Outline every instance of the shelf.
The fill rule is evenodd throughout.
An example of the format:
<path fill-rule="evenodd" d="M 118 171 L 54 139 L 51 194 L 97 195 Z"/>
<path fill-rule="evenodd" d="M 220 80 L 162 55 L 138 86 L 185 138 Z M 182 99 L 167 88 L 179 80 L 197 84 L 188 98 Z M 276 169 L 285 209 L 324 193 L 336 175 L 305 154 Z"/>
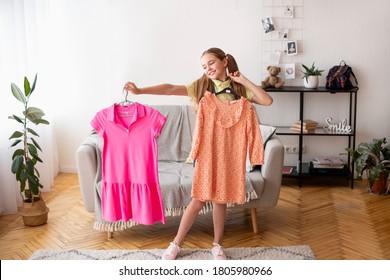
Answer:
<path fill-rule="evenodd" d="M 290 178 L 296 178 L 309 177 L 312 175 L 308 172 L 304 172 L 300 173 L 296 171 L 298 170 L 294 167 L 292 172 L 288 174 L 283 174 L 283 177 Z"/>
<path fill-rule="evenodd" d="M 348 156 L 348 161 L 346 166 L 340 174 L 330 174 L 338 172 L 322 170 L 323 172 L 316 170 L 310 172 L 310 168 L 307 168 L 308 163 L 302 163 L 303 157 L 302 152 L 304 137 L 310 136 L 337 137 L 344 137 L 348 138 L 348 148 L 355 149 L 356 123 L 357 95 L 359 88 L 357 87 L 347 90 L 335 90 L 337 91 L 330 90 L 324 87 L 319 87 L 314 89 L 310 89 L 303 87 L 291 86 L 287 86 L 279 89 L 273 88 L 263 88 L 268 92 L 289 93 L 294 92 L 299 93 L 299 115 L 298 120 L 305 120 L 304 111 L 305 96 L 307 93 L 336 94 L 349 94 L 349 112 L 348 121 L 352 130 L 350 133 L 329 133 L 322 127 L 318 127 L 312 132 L 295 131 L 290 129 L 290 126 L 276 126 L 276 135 L 296 136 L 298 137 L 299 143 L 298 160 L 296 161 L 302 164 L 296 166 L 290 174 L 283 174 L 284 177 L 293 177 L 299 179 L 299 186 L 301 186 L 302 178 L 315 177 L 322 177 L 326 176 L 330 178 L 335 177 L 344 177 L 351 180 L 351 188 L 353 188 L 354 168 L 354 163 L 351 159 L 351 156 Z M 303 170 L 299 170 L 300 167 Z M 318 174 L 312 174 L 313 172 Z"/>
<path fill-rule="evenodd" d="M 320 136 L 352 136 L 356 135 L 352 132 L 353 133 L 330 133 L 325 131 L 323 127 L 318 127 L 313 131 L 315 132 L 303 132 L 301 133 L 305 135 Z M 290 129 L 290 126 L 275 126 L 276 128 L 276 132 L 274 132 L 278 135 L 294 135 L 298 136 L 300 135 L 300 131 L 294 131 Z"/>
<path fill-rule="evenodd" d="M 314 168 L 312 163 L 311 161 L 309 169 L 309 173 L 312 175 L 321 176 L 337 176 L 335 177 L 341 176 L 343 177 L 348 176 L 349 172 L 349 170 L 347 166 L 345 164 L 344 167 L 340 169 L 334 168 Z"/>
<path fill-rule="evenodd" d="M 280 89 L 272 88 L 262 88 L 268 92 L 311 92 L 316 93 L 314 92 L 321 93 L 327 93 L 331 94 L 342 93 L 352 93 L 350 92 L 358 93 L 356 92 L 360 89 L 357 87 L 353 88 L 349 90 L 336 90 L 332 91 L 323 87 L 319 87 L 314 89 L 304 88 L 306 87 L 291 86 L 287 86 Z"/>
<path fill-rule="evenodd" d="M 296 167 L 292 167 L 293 169 L 291 173 L 283 173 L 283 177 L 290 178 L 305 178 L 312 177 L 310 178 L 317 177 L 317 178 L 324 177 L 331 177 L 338 178 L 342 177 L 349 178 L 351 177 L 351 173 L 347 166 L 346 166 L 342 169 L 342 173 L 337 173 L 336 169 L 331 170 L 331 169 L 327 170 L 322 168 L 320 169 L 316 169 L 312 167 L 309 167 L 309 170 L 305 170 L 305 171 L 301 173 L 297 172 L 297 168 Z"/>

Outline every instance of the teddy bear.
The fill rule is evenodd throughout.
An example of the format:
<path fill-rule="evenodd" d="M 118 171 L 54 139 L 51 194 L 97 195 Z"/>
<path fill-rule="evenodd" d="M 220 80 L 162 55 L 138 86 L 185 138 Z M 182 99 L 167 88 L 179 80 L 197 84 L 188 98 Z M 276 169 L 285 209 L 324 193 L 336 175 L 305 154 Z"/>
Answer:
<path fill-rule="evenodd" d="M 268 66 L 267 69 L 270 75 L 261 83 L 263 87 L 267 88 L 268 87 L 282 88 L 284 84 L 284 80 L 283 82 L 280 77 L 276 76 L 280 73 L 281 69 L 280 67 L 274 66 Z"/>

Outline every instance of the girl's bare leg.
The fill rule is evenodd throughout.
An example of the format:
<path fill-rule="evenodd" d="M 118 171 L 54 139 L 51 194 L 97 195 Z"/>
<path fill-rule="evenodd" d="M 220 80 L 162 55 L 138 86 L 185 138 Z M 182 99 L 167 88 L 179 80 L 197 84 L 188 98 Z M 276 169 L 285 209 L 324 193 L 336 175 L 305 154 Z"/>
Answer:
<path fill-rule="evenodd" d="M 186 209 L 181 220 L 177 234 L 174 239 L 174 241 L 177 245 L 181 246 L 183 242 L 186 235 L 192 226 L 196 219 L 200 211 L 204 206 L 205 204 L 206 203 L 193 198 L 192 200 Z"/>
<path fill-rule="evenodd" d="M 213 215 L 214 235 L 214 243 L 216 243 L 221 245 L 222 243 L 223 236 L 224 232 L 225 221 L 226 213 L 226 208 L 227 208 L 226 204 L 220 204 L 214 203 L 213 208 Z"/>

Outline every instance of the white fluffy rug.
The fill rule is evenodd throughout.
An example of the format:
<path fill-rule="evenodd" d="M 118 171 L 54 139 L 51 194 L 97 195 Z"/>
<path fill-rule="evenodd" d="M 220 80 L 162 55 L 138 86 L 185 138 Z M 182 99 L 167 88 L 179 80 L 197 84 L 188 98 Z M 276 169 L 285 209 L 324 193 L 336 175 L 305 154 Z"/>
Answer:
<path fill-rule="evenodd" d="M 54 250 L 40 249 L 35 251 L 30 258 L 32 260 L 160 260 L 164 249 L 140 250 L 81 250 L 77 249 L 59 250 Z M 236 248 L 226 248 L 225 251 L 228 259 L 233 260 L 311 260 L 315 258 L 313 253 L 309 246 L 305 245 L 301 245 L 297 246 L 270 247 Z M 180 252 L 177 258 L 179 260 L 204 260 L 213 259 L 209 249 L 191 249 L 183 248 Z"/>

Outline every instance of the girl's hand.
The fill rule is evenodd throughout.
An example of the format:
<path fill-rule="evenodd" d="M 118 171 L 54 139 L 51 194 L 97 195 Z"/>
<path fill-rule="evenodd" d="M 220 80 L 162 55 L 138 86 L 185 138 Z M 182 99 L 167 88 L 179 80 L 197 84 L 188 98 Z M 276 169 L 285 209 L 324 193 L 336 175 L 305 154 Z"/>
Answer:
<path fill-rule="evenodd" d="M 243 84 L 244 84 L 244 83 L 246 79 L 244 75 L 238 71 L 237 71 L 233 73 L 230 73 L 228 74 L 231 80 L 238 83 Z"/>
<path fill-rule="evenodd" d="M 241 73 L 237 71 L 233 73 L 229 73 L 229 77 L 230 77 L 232 81 L 242 84 L 245 87 L 253 92 L 254 94 L 251 101 L 254 103 L 261 105 L 268 106 L 272 104 L 273 100 L 271 96 L 265 91 L 260 87 L 256 85 L 248 79 Z"/>
<path fill-rule="evenodd" d="M 124 86 L 123 90 L 128 91 L 134 94 L 140 94 L 140 91 L 138 87 L 137 89 L 137 86 L 132 82 L 127 82 Z"/>

